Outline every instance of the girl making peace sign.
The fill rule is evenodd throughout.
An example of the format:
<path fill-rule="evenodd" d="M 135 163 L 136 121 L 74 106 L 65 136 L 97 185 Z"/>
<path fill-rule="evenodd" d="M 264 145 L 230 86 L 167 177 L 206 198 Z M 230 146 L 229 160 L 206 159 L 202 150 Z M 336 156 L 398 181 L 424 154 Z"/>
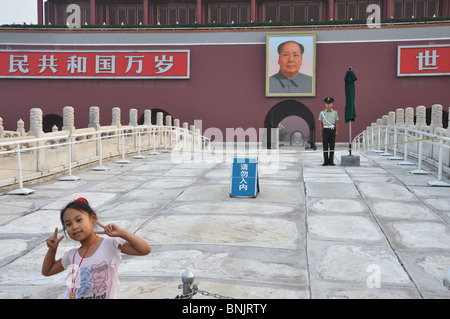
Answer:
<path fill-rule="evenodd" d="M 119 283 L 117 271 L 121 260 L 121 253 L 140 256 L 149 254 L 151 250 L 150 245 L 138 236 L 114 224 L 104 225 L 98 222 L 96 214 L 85 198 L 79 198 L 70 203 L 62 210 L 60 215 L 64 230 L 68 233 L 70 238 L 80 242 L 81 246 L 65 252 L 61 259 L 55 260 L 58 245 L 64 236 L 58 237 L 58 227 L 53 236 L 47 239 L 48 251 L 43 261 L 42 272 L 44 276 L 54 275 L 68 269 L 70 281 L 68 279 L 68 288 L 62 297 L 71 299 L 80 298 L 86 298 L 107 299 L 116 297 L 119 289 Z M 98 224 L 104 231 L 94 232 L 94 224 Z M 110 236 L 105 238 L 98 237 L 98 233 Z"/>

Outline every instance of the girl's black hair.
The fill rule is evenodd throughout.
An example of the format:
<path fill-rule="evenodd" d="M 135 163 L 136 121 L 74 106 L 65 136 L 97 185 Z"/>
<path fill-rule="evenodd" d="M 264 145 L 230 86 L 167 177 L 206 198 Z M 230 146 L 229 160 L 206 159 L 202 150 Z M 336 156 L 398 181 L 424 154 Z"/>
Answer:
<path fill-rule="evenodd" d="M 63 216 L 65 212 L 68 208 L 73 208 L 77 210 L 85 212 L 89 214 L 89 216 L 92 216 L 95 212 L 90 206 L 88 202 L 85 198 L 79 198 L 67 204 L 61 211 L 60 216 L 60 218 L 62 223 L 63 229 L 65 232 L 65 228 Z"/>

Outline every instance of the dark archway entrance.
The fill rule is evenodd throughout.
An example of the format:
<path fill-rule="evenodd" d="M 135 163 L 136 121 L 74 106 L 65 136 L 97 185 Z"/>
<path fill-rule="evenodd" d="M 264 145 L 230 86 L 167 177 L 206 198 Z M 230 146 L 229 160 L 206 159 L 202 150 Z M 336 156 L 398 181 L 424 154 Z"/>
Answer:
<path fill-rule="evenodd" d="M 44 133 L 47 133 L 52 132 L 53 126 L 57 126 L 59 131 L 61 131 L 63 126 L 63 117 L 60 116 L 56 114 L 46 114 L 48 115 L 44 115 L 42 120 L 43 124 L 43 126 L 42 128 Z"/>
<path fill-rule="evenodd" d="M 157 114 L 158 112 L 162 112 L 163 114 L 163 121 L 164 125 L 166 124 L 165 121 L 167 115 L 171 115 L 171 114 L 164 110 L 159 108 L 153 108 L 155 109 L 151 109 L 151 121 L 152 125 L 156 125 Z M 138 121 L 138 125 L 143 125 L 144 121 L 144 114 L 143 114 L 139 117 Z M 173 122 L 173 119 L 172 120 Z"/>
<path fill-rule="evenodd" d="M 312 147 L 315 148 L 315 119 L 313 114 L 309 108 L 303 104 L 297 101 L 292 100 L 289 100 L 278 103 L 267 113 L 264 123 L 264 128 L 266 128 L 268 133 L 267 136 L 267 148 L 270 149 L 272 148 L 272 143 L 271 138 L 270 129 L 278 127 L 278 124 L 285 118 L 292 115 L 298 116 L 304 119 L 307 123 L 309 127 L 310 132 L 310 142 Z"/>

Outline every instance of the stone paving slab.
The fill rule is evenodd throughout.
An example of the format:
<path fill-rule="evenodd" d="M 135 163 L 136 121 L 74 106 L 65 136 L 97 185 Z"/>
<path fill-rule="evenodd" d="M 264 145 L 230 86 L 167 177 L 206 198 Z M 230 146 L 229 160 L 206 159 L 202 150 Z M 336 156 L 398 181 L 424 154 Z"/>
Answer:
<path fill-rule="evenodd" d="M 60 225 L 59 212 L 69 201 L 82 196 L 89 200 L 103 223 L 114 222 L 147 240 L 152 245 L 152 254 L 142 257 L 124 256 L 118 273 L 121 283 L 119 298 L 173 298 L 182 292 L 178 289 L 181 274 L 187 269 L 194 272 L 199 289 L 236 298 L 285 298 L 289 299 L 348 298 L 450 298 L 450 291 L 441 284 L 445 273 L 450 264 L 450 188 L 428 186 L 426 182 L 437 179 L 435 175 L 415 176 L 408 172 L 414 168 L 401 166 L 372 152 L 361 153 L 361 167 L 340 167 L 339 158 L 347 152 L 336 152 L 336 167 L 321 167 L 322 156 L 320 152 L 287 149 L 264 156 L 259 166 L 260 180 L 260 194 L 255 198 L 233 198 L 229 196 L 232 156 L 207 155 L 202 162 L 197 153 L 193 162 L 164 154 L 131 160 L 130 164 L 107 163 L 108 171 L 79 170 L 74 172 L 81 180 L 71 182 L 55 180 L 30 186 L 36 193 L 25 196 L 0 194 L 0 298 L 56 298 L 64 292 L 67 273 L 45 278 L 39 273 L 46 250 L 45 240 Z M 60 245 L 57 258 L 77 243 L 65 238 Z M 212 298 L 198 294 L 194 298 Z"/>

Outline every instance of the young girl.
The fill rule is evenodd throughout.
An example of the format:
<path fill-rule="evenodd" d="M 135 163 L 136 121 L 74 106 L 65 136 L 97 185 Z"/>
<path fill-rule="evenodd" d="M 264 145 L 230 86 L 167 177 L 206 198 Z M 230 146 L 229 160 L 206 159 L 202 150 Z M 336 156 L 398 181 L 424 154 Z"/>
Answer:
<path fill-rule="evenodd" d="M 57 238 L 58 228 L 55 229 L 54 235 L 46 240 L 48 251 L 43 261 L 42 272 L 43 276 L 50 276 L 61 272 L 65 269 L 69 270 L 68 288 L 62 297 L 71 299 L 80 298 L 95 298 L 107 299 L 116 297 L 119 289 L 119 283 L 117 271 L 121 260 L 120 252 L 130 255 L 148 255 L 151 251 L 151 247 L 141 238 L 114 224 L 105 226 L 98 222 L 96 214 L 85 198 L 79 198 L 70 203 L 62 210 L 60 215 L 64 231 L 68 233 L 70 238 L 80 242 L 81 246 L 65 252 L 61 259 L 55 260 L 58 245 L 64 236 Z M 105 230 L 98 232 L 94 232 L 94 224 L 97 224 Z M 112 238 L 100 238 L 96 234 L 105 234 Z"/>

